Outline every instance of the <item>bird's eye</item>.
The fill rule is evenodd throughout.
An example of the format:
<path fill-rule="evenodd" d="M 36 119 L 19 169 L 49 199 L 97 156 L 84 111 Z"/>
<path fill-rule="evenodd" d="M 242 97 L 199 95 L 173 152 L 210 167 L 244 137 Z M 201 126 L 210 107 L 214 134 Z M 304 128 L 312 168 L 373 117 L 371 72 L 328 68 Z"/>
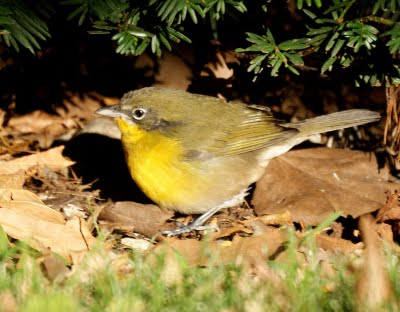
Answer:
<path fill-rule="evenodd" d="M 137 120 L 141 120 L 146 116 L 147 110 L 142 108 L 137 108 L 139 109 L 135 109 L 132 114 L 135 119 Z"/>

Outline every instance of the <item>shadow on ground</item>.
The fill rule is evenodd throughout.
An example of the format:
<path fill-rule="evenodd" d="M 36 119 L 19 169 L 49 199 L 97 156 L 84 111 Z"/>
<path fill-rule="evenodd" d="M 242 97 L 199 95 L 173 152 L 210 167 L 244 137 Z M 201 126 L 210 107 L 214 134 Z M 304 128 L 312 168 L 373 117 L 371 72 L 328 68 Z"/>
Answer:
<path fill-rule="evenodd" d="M 92 183 L 92 188 L 100 190 L 100 194 L 103 199 L 110 199 L 113 201 L 135 201 L 141 203 L 152 203 L 140 190 L 135 184 L 128 171 L 125 161 L 120 141 L 102 135 L 94 134 L 81 134 L 72 139 L 67 143 L 63 155 L 76 162 L 72 168 L 77 176 L 81 178 L 84 184 Z"/>

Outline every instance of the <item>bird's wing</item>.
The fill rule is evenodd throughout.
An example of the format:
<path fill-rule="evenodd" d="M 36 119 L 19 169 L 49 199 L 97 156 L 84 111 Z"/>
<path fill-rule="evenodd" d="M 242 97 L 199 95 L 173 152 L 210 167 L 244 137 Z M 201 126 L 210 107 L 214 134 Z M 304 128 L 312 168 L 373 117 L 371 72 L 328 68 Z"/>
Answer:
<path fill-rule="evenodd" d="M 280 143 L 288 139 L 298 133 L 298 130 L 294 129 L 287 129 L 279 125 L 273 117 L 265 114 L 254 114 L 253 118 L 249 118 L 239 124 L 229 133 L 221 139 L 224 140 L 224 148 L 219 148 L 216 154 L 220 156 L 225 156 L 245 153 L 269 147 Z"/>
<path fill-rule="evenodd" d="M 221 116 L 221 123 L 212 125 L 214 128 L 212 132 L 212 136 L 207 137 L 202 144 L 198 141 L 198 146 L 194 149 L 189 150 L 186 157 L 190 159 L 199 159 L 209 157 L 234 155 L 241 154 L 269 147 L 281 143 L 299 133 L 297 129 L 290 129 L 280 126 L 278 121 L 265 112 L 254 108 L 250 108 L 244 112 L 245 115 L 240 118 L 236 118 L 234 127 L 227 128 L 224 124 L 224 120 Z"/>

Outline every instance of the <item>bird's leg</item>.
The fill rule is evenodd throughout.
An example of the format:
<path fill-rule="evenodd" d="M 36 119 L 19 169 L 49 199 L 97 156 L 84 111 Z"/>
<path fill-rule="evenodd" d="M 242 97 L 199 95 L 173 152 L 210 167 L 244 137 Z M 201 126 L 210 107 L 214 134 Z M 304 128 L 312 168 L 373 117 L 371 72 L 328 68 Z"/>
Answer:
<path fill-rule="evenodd" d="M 174 230 L 167 230 L 161 231 L 162 236 L 163 235 L 170 236 L 174 236 L 179 235 L 183 233 L 187 233 L 194 230 L 200 231 L 201 230 L 206 230 L 213 229 L 213 227 L 211 226 L 204 226 L 204 223 L 211 217 L 221 209 L 225 207 L 221 206 L 223 205 L 212 208 L 200 216 L 194 221 L 191 223 L 187 225 L 177 222 L 176 224 L 180 227 Z"/>
<path fill-rule="evenodd" d="M 170 236 L 174 236 L 179 235 L 183 233 L 187 233 L 194 230 L 203 230 L 216 229 L 211 226 L 204 226 L 205 222 L 222 208 L 235 207 L 233 206 L 240 205 L 244 200 L 245 196 L 247 196 L 250 188 L 247 188 L 229 200 L 220 205 L 213 208 L 209 210 L 200 216 L 193 222 L 187 225 L 180 223 L 176 223 L 179 227 L 178 229 L 161 231 L 162 235 Z"/>

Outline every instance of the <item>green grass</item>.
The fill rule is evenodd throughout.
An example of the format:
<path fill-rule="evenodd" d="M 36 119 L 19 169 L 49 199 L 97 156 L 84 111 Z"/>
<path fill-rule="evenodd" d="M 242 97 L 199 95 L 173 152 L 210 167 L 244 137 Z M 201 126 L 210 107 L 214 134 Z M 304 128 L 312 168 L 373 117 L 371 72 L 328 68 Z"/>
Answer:
<path fill-rule="evenodd" d="M 97 248 L 89 253 L 84 263 L 76 267 L 64 278 L 51 281 L 47 276 L 42 264 L 43 256 L 22 243 L 10 244 L 2 232 L 0 238 L 0 300 L 7 294 L 12 296 L 18 311 L 119 311 L 301 311 L 356 311 L 355 296 L 355 287 L 357 276 L 354 270 L 349 269 L 356 255 L 338 255 L 330 257 L 329 262 L 322 260 L 320 251 L 310 243 L 300 254 L 293 238 L 288 244 L 286 250 L 274 260 L 268 260 L 258 271 L 245 266 L 229 265 L 220 266 L 215 259 L 209 267 L 190 267 L 182 256 L 177 256 L 170 269 L 166 256 L 147 257 L 139 254 L 122 252 L 113 256 L 102 248 Z M 399 257 L 392 252 L 387 255 L 387 265 L 395 298 L 400 296 Z M 397 305 L 396 299 L 387 302 L 389 308 Z M 9 311 L 3 301 L 1 311 Z M 334 271 L 325 269 L 328 262 Z"/>

